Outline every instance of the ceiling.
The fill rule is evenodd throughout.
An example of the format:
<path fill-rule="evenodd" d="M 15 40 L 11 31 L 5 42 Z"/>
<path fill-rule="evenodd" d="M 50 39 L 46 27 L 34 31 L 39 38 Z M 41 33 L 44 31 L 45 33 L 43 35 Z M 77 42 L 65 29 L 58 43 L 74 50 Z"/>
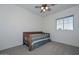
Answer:
<path fill-rule="evenodd" d="M 30 11 L 38 15 L 43 16 L 44 16 L 56 13 L 69 8 L 76 6 L 78 4 L 57 4 L 54 6 L 49 7 L 51 8 L 51 11 L 47 11 L 44 13 L 40 13 L 40 8 L 35 8 L 35 6 L 40 6 L 42 4 L 18 4 L 17 6 L 21 7 L 28 10 L 29 11 Z"/>

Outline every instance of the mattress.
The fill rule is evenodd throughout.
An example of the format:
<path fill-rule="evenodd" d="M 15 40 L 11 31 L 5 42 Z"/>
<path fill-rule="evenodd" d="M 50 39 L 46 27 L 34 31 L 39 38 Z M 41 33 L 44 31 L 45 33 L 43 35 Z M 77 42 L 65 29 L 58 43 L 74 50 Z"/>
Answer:
<path fill-rule="evenodd" d="M 48 37 L 49 38 L 45 38 L 33 41 L 32 44 L 32 45 L 36 43 L 42 42 L 43 41 L 51 39 Z"/>
<path fill-rule="evenodd" d="M 38 40 L 43 39 L 49 37 L 49 35 L 47 34 L 33 34 L 32 37 L 32 42 Z"/>

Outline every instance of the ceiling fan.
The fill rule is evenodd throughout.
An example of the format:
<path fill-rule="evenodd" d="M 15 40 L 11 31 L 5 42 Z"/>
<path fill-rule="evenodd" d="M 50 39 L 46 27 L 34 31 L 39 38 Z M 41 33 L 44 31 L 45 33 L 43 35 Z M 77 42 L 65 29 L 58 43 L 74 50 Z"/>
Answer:
<path fill-rule="evenodd" d="M 57 5 L 55 4 L 43 4 L 40 6 L 35 6 L 35 8 L 40 8 L 41 10 L 41 14 L 42 12 L 51 11 L 51 8 L 49 7 Z"/>

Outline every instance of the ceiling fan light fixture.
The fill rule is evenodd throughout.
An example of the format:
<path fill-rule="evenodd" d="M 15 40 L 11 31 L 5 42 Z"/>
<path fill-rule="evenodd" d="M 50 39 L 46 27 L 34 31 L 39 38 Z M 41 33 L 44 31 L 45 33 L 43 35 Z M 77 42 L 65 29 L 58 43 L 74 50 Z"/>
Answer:
<path fill-rule="evenodd" d="M 47 10 L 48 8 L 46 5 L 45 9 Z"/>
<path fill-rule="evenodd" d="M 41 7 L 41 10 L 45 9 L 43 8 L 45 7 Z"/>
<path fill-rule="evenodd" d="M 40 8 L 40 13 L 48 11 L 51 11 L 51 8 L 49 7 L 56 5 L 54 4 L 43 4 L 40 6 L 35 6 L 35 8 Z"/>
<path fill-rule="evenodd" d="M 43 9 L 44 12 L 47 10 Z"/>

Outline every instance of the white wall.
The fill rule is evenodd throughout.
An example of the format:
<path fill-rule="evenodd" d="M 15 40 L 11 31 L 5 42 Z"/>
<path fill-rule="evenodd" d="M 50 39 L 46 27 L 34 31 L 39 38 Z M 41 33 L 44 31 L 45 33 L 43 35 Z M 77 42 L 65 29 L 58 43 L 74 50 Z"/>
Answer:
<path fill-rule="evenodd" d="M 42 31 L 42 30 L 46 32 L 49 32 L 51 35 L 52 41 L 55 41 L 71 45 L 79 47 L 79 6 L 74 7 L 63 11 L 55 14 L 53 14 L 47 17 L 43 18 L 34 14 L 33 14 L 30 12 L 24 9 L 14 5 L 0 5 L 0 50 L 6 49 L 12 47 L 19 45 L 23 44 L 22 43 L 22 33 L 25 31 Z M 56 31 L 56 19 L 62 17 L 69 16 L 67 15 L 71 15 L 73 14 L 74 16 L 74 31 Z"/>
<path fill-rule="evenodd" d="M 51 34 L 52 41 L 55 41 L 67 44 L 79 47 L 79 6 L 75 6 L 75 7 L 67 9 L 63 11 L 59 12 L 55 14 L 53 14 L 49 16 L 44 18 L 43 29 L 43 31 L 48 32 Z M 74 30 L 72 31 L 57 31 L 56 28 L 56 19 L 59 18 L 71 15 L 73 14 L 74 16 Z"/>
<path fill-rule="evenodd" d="M 41 22 L 42 18 L 39 16 L 35 15 L 24 9 L 16 6 L 14 5 L 0 5 L 0 50 L 1 50 L 12 47 L 19 45 L 23 44 L 22 43 L 22 33 L 25 31 L 41 31 L 42 30 L 42 26 L 41 28 L 42 24 L 42 20 Z"/>

